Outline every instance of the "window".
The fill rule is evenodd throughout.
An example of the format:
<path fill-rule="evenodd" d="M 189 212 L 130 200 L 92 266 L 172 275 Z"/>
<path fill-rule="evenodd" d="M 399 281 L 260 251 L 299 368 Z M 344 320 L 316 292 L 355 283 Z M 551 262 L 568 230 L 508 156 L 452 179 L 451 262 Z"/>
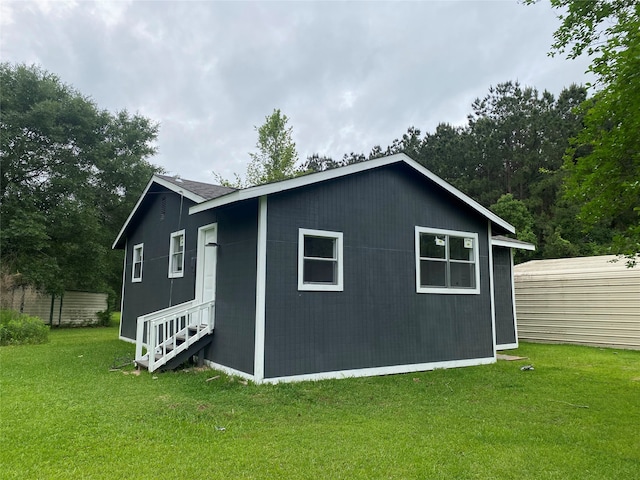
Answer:
<path fill-rule="evenodd" d="M 185 241 L 185 229 L 171 234 L 169 257 L 169 269 L 168 274 L 169 278 L 183 277 L 184 273 L 184 263 Z"/>
<path fill-rule="evenodd" d="M 319 291 L 343 291 L 343 237 L 341 232 L 335 232 L 303 229 L 299 229 L 298 260 L 298 290 Z"/>
<path fill-rule="evenodd" d="M 142 282 L 143 253 L 143 244 L 136 244 L 133 249 L 132 277 L 132 282 Z"/>
<path fill-rule="evenodd" d="M 416 227 L 415 232 L 416 267 L 416 292 L 421 293 L 442 293 L 475 294 L 480 293 L 479 282 L 478 255 L 478 233 L 460 232 L 420 227 Z"/>

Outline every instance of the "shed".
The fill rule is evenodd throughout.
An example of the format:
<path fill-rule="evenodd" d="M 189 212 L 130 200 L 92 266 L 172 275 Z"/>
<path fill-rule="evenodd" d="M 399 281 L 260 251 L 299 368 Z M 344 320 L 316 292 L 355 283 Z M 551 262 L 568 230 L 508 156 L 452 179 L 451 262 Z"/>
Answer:
<path fill-rule="evenodd" d="M 28 315 L 38 317 L 46 324 L 53 326 L 73 326 L 71 327 L 98 325 L 97 313 L 107 309 L 107 294 L 75 291 L 67 291 L 61 296 L 54 296 L 42 293 L 28 286 L 2 290 L 2 307 L 18 311 Z"/>
<path fill-rule="evenodd" d="M 640 349 L 640 267 L 627 268 L 624 261 L 616 261 L 616 255 L 531 261 L 515 266 L 514 271 L 516 306 L 518 325 L 519 340 L 554 343 L 570 343 L 631 349 Z"/>

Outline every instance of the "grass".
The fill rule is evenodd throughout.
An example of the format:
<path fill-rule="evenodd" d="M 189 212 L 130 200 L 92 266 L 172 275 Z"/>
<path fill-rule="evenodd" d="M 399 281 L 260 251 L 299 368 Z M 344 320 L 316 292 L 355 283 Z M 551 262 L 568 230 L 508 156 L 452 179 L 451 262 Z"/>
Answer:
<path fill-rule="evenodd" d="M 195 370 L 135 375 L 132 367 L 109 371 L 116 358 L 133 355 L 133 346 L 117 340 L 117 327 L 51 330 L 49 344 L 0 348 L 1 478 L 62 479 L 185 478 L 301 478 L 566 479 L 636 479 L 640 470 L 640 352 L 561 345 L 524 344 L 515 353 L 530 358 L 525 362 L 499 362 L 494 365 L 382 377 L 258 386 L 223 375 L 210 381 L 217 372 Z M 533 363 L 535 371 L 520 371 L 524 363 Z"/>

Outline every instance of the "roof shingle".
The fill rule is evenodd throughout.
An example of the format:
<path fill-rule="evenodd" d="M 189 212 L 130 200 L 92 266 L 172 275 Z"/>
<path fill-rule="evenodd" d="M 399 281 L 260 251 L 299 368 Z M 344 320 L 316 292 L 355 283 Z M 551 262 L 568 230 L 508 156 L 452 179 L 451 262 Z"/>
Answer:
<path fill-rule="evenodd" d="M 207 200 L 210 200 L 230 193 L 236 190 L 235 188 L 194 181 L 180 178 L 162 175 L 155 175 L 164 180 L 189 191 Z"/>

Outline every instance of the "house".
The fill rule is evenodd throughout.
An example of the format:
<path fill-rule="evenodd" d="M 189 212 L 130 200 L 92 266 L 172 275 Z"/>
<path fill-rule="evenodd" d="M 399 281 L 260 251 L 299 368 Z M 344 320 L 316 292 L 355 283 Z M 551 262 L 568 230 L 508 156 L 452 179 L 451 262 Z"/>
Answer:
<path fill-rule="evenodd" d="M 516 266 L 514 270 L 517 310 L 520 328 L 519 335 L 522 340 L 549 343 L 567 343 L 640 350 L 640 267 L 627 268 L 626 262 L 613 255 L 569 258 L 530 261 Z"/>
<path fill-rule="evenodd" d="M 269 184 L 237 190 L 158 175 L 153 176 L 112 246 L 125 250 L 120 338 L 137 343 L 136 362 L 151 369 L 169 368 L 195 352 L 207 365 L 259 383 L 376 375 L 495 363 L 497 350 L 517 347 L 511 248 L 535 248 L 502 235 L 514 232 L 514 227 L 402 153 L 383 158 Z"/>

